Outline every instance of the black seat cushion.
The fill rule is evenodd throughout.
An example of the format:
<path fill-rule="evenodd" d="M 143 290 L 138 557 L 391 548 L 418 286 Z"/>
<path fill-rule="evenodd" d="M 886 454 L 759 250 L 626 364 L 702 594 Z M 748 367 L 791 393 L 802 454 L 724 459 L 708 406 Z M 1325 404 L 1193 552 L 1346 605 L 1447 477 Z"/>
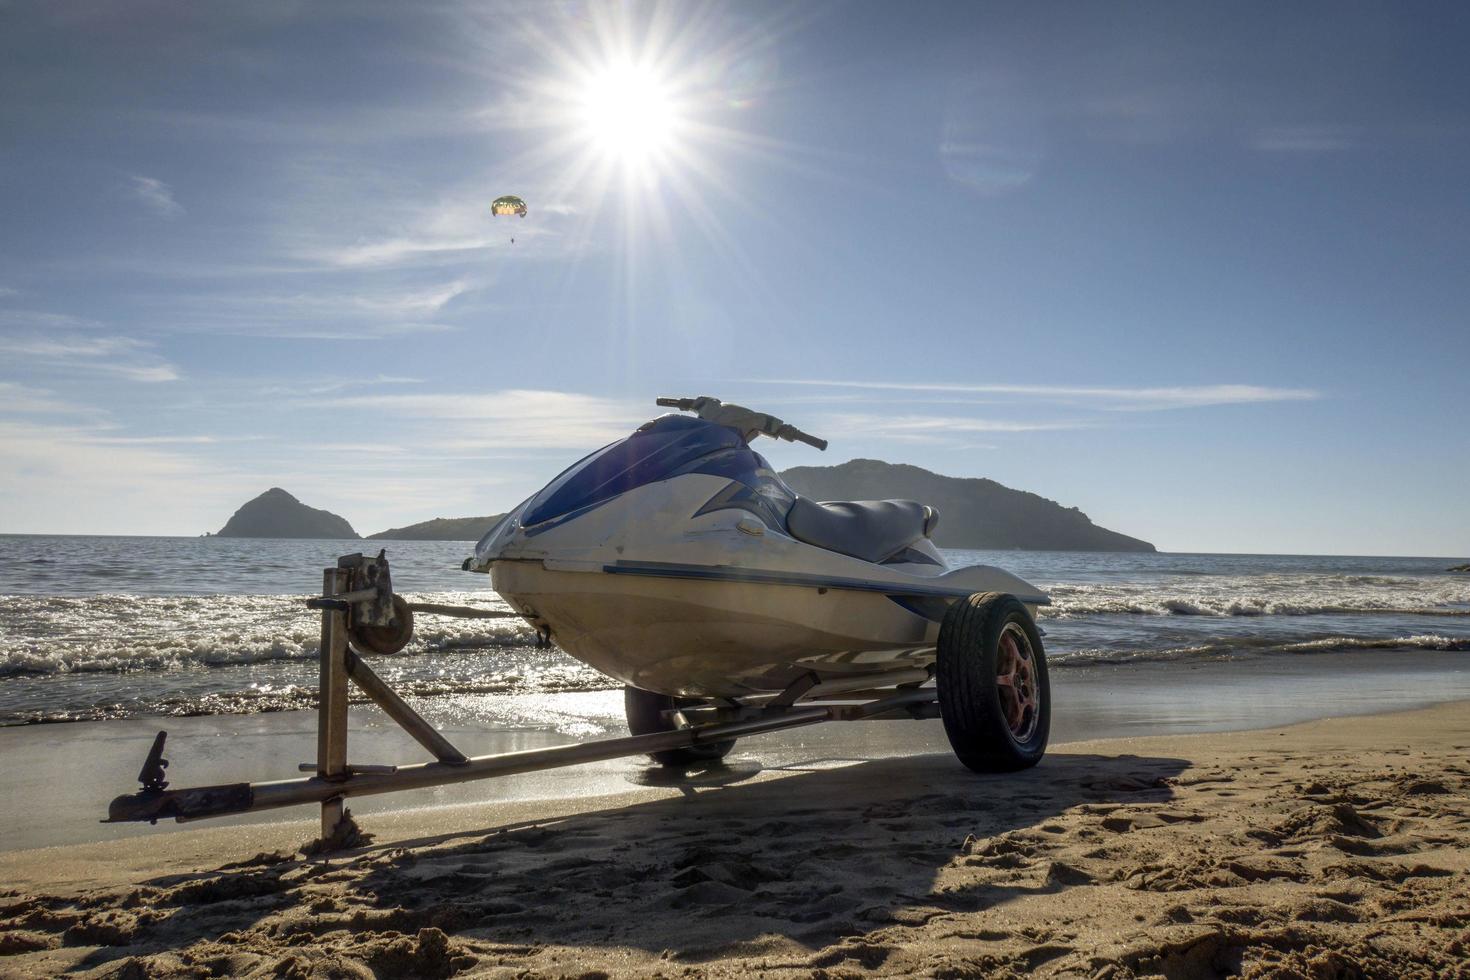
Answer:
<path fill-rule="evenodd" d="M 787 527 L 793 537 L 808 544 L 878 564 L 926 535 L 932 511 L 924 505 L 910 500 L 819 502 L 797 497 L 787 516 Z"/>

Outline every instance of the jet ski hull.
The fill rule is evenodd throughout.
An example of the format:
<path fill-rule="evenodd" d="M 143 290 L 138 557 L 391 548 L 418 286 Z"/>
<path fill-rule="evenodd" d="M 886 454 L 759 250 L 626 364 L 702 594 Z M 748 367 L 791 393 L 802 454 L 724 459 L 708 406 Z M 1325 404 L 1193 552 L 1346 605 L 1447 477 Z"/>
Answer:
<path fill-rule="evenodd" d="M 538 562 L 497 562 L 492 570 L 496 590 L 521 611 L 554 626 L 555 642 L 568 654 L 621 681 L 645 689 L 687 696 L 738 696 L 782 690 L 803 673 L 848 674 L 922 665 L 930 660 L 938 625 L 880 596 L 833 588 L 625 574 L 548 570 Z"/>
<path fill-rule="evenodd" d="M 939 625 L 950 602 L 977 592 L 1012 594 L 1033 610 L 1050 600 L 1034 586 L 999 568 L 978 565 L 951 570 L 930 538 L 928 512 L 893 507 L 898 521 L 914 521 L 906 537 L 901 526 L 878 561 L 836 537 L 819 546 L 791 529 L 785 519 L 797 496 L 735 430 L 695 420 L 664 417 L 579 462 L 509 514 L 479 542 L 467 569 L 491 573 L 496 592 L 566 653 L 628 685 L 666 695 L 731 698 L 782 691 L 807 674 L 825 681 L 927 667 L 935 662 Z"/>
<path fill-rule="evenodd" d="M 681 577 L 682 571 L 639 568 L 637 572 L 552 570 L 537 561 L 498 561 L 490 568 L 496 591 L 531 621 L 550 630 L 561 650 L 594 668 L 635 687 L 683 696 L 736 697 L 781 691 L 802 675 L 814 672 L 820 679 L 911 669 L 932 663 L 944 597 L 831 585 L 754 581 L 741 569 L 726 577 Z"/>

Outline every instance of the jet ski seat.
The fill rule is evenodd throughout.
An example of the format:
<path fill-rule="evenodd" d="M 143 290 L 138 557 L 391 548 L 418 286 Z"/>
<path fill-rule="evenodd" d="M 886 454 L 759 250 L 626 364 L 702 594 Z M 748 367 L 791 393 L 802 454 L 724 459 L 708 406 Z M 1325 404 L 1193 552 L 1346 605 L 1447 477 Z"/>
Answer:
<path fill-rule="evenodd" d="M 931 533 L 938 521 L 938 512 L 934 508 L 909 500 L 819 502 L 797 497 L 787 516 L 787 528 L 793 537 L 808 544 L 878 564 Z"/>

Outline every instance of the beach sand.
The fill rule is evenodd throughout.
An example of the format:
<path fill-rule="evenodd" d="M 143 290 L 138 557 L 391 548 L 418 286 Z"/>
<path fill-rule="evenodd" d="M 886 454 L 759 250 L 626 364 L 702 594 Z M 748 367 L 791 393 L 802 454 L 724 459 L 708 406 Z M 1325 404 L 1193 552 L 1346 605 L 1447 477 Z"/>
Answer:
<path fill-rule="evenodd" d="M 942 753 L 861 761 L 837 758 L 774 770 L 743 769 L 582 799 L 503 801 L 373 815 L 374 844 L 327 860 L 296 857 L 305 822 L 258 824 L 0 854 L 0 976 L 47 976 L 69 971 L 102 976 L 740 976 L 840 977 L 867 973 L 965 977 L 1035 974 L 1092 976 L 1470 977 L 1470 702 L 1399 713 L 1334 719 L 1251 732 L 1114 739 L 1058 745 L 1035 770 L 1007 776 L 974 777 Z"/>

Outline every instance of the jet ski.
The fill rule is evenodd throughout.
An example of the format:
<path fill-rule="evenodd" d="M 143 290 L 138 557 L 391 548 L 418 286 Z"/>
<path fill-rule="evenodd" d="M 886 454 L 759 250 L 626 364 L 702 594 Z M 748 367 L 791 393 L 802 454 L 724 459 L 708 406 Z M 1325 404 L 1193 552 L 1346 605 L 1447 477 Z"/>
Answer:
<path fill-rule="evenodd" d="M 493 589 L 549 643 L 628 686 L 628 717 L 633 731 L 666 728 L 681 708 L 702 704 L 730 706 L 927 682 L 944 669 L 940 648 L 967 644 L 991 659 L 981 666 L 992 733 L 1007 729 L 1017 744 L 1044 743 L 1049 704 L 1036 608 L 1050 603 L 1044 592 L 1003 569 L 981 565 L 951 568 L 931 538 L 940 518 L 935 508 L 910 500 L 813 501 L 794 492 L 751 443 L 761 436 L 826 448 L 827 443 L 771 415 L 706 397 L 657 399 L 657 405 L 679 410 L 647 421 L 627 437 L 585 456 L 508 514 L 479 541 L 465 568 L 491 574 Z M 962 650 L 949 658 L 972 671 L 974 656 Z M 1008 616 L 993 615 L 1002 599 Z"/>

